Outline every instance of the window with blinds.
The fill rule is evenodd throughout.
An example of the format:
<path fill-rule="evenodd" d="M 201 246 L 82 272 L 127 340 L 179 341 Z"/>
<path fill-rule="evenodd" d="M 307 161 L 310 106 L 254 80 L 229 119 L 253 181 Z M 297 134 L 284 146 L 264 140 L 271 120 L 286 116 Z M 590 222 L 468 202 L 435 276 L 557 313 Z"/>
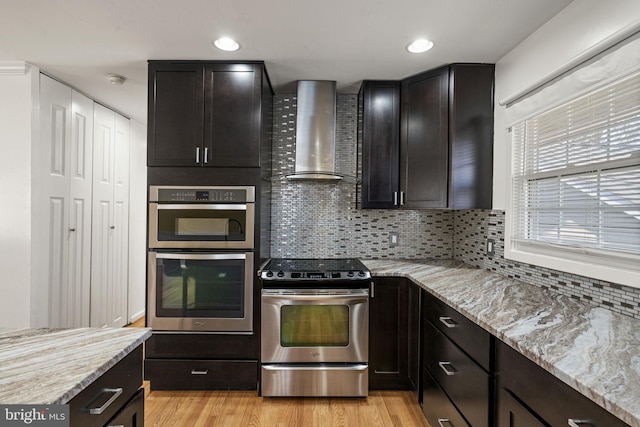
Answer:
<path fill-rule="evenodd" d="M 557 107 L 516 124 L 511 128 L 513 145 L 512 192 L 513 222 L 511 240 L 520 243 L 547 245 L 587 253 L 615 255 L 640 255 L 640 73 L 636 73 Z"/>

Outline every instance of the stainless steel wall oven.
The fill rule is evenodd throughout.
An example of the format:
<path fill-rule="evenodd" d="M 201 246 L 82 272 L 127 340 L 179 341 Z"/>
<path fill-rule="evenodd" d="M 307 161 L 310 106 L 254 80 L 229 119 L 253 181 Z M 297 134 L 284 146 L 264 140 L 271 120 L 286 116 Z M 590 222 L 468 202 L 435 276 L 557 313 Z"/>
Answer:
<path fill-rule="evenodd" d="M 254 216 L 255 190 L 253 186 L 205 187 L 151 186 L 150 190 L 147 317 L 147 325 L 156 331 L 179 331 L 246 334 L 253 333 L 254 235 Z"/>
<path fill-rule="evenodd" d="M 369 285 L 370 273 L 358 260 L 291 260 L 273 259 L 260 271 L 263 287 L 261 297 L 261 391 L 263 396 L 346 396 L 357 397 L 366 396 L 368 392 Z"/>

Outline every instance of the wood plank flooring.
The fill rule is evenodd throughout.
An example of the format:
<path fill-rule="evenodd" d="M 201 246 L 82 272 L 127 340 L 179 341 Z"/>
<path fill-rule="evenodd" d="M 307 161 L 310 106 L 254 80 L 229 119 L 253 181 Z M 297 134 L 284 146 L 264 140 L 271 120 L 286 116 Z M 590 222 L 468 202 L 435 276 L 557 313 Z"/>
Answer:
<path fill-rule="evenodd" d="M 366 399 L 362 398 L 263 398 L 258 396 L 256 391 L 150 391 L 149 383 L 145 380 L 145 427 L 329 427 L 429 427 L 411 391 L 371 391 Z M 144 318 L 128 326 L 133 327 L 144 327 Z"/>
<path fill-rule="evenodd" d="M 320 426 L 325 427 L 429 427 L 412 393 L 407 391 L 372 391 L 368 398 L 266 398 L 258 397 L 256 392 L 250 391 L 150 391 L 145 381 L 146 394 L 145 405 L 145 427 L 171 426 L 176 427 L 208 427 L 215 426 L 234 427 L 238 426 L 265 427 L 299 426 L 304 427 Z"/>

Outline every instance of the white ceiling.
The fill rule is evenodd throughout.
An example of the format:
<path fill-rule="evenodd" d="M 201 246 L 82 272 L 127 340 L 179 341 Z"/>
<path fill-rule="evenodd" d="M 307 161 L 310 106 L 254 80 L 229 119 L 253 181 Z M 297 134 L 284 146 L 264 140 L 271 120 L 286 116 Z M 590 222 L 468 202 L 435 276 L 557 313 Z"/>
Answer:
<path fill-rule="evenodd" d="M 362 79 L 398 79 L 451 62 L 496 62 L 521 41 L 569 4 L 573 0 L 323 0 L 319 1 L 297 0 L 0 0 L 0 60 L 19 60 L 26 61 L 140 122 L 146 123 L 147 85 L 147 59 L 264 60 L 275 90 L 279 93 L 295 92 L 293 82 L 299 79 L 337 80 L 339 92 L 356 93 Z M 430 38 L 436 46 L 426 54 L 417 55 L 406 52 L 405 47 L 411 40 L 420 37 Z M 210 42 L 223 35 L 235 38 L 243 47 L 234 53 L 218 51 Z M 122 86 L 111 85 L 105 76 L 109 73 L 121 74 L 129 80 Z"/>

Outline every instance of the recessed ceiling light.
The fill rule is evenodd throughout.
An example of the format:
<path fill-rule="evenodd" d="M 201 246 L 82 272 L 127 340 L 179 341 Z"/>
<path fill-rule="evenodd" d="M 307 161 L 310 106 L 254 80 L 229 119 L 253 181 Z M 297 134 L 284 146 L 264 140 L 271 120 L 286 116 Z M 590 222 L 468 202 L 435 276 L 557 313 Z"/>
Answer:
<path fill-rule="evenodd" d="M 410 53 L 422 53 L 427 51 L 431 49 L 434 45 L 432 41 L 425 39 L 418 39 L 409 44 L 406 48 Z"/>
<path fill-rule="evenodd" d="M 226 51 L 235 51 L 239 49 L 240 45 L 234 40 L 225 36 L 214 41 L 214 44 L 218 49 Z"/>

